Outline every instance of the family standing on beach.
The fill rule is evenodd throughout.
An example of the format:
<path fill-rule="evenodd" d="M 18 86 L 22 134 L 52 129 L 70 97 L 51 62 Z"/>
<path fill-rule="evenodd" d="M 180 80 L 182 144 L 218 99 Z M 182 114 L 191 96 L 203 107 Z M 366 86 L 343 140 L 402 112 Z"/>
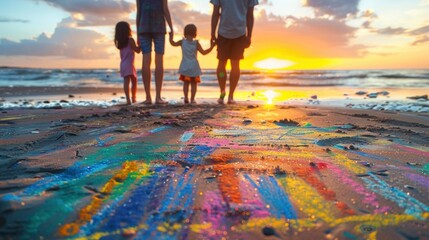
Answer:
<path fill-rule="evenodd" d="M 200 81 L 201 69 L 197 59 L 197 53 L 208 54 L 217 44 L 217 52 L 218 64 L 216 72 L 220 89 L 219 104 L 224 104 L 224 99 L 226 95 L 226 84 L 227 78 L 226 63 L 230 60 L 231 69 L 229 79 L 229 91 L 227 104 L 235 104 L 234 93 L 240 77 L 240 61 L 244 56 L 244 49 L 250 47 L 254 20 L 253 12 L 254 6 L 258 4 L 258 0 L 209 0 L 213 5 L 213 10 L 211 22 L 211 36 L 210 47 L 205 50 L 196 39 L 197 35 L 197 27 L 193 24 L 186 25 L 183 39 L 177 42 L 173 40 L 174 35 L 172 22 L 167 0 L 136 0 L 137 6 L 137 16 L 136 20 L 138 37 L 137 44 L 132 37 L 132 32 L 130 26 L 127 22 L 120 22 L 116 25 L 115 34 L 115 45 L 120 51 L 121 60 L 120 69 L 121 76 L 124 80 L 124 90 L 128 104 L 136 103 L 137 76 L 134 64 L 134 53 L 143 53 L 142 75 L 146 96 L 145 104 L 152 104 L 152 99 L 150 90 L 151 80 L 151 60 L 152 45 L 154 45 L 155 55 L 155 85 L 156 91 L 155 104 L 166 104 L 161 95 L 164 71 L 163 60 L 165 49 L 166 21 L 170 29 L 169 41 L 171 45 L 182 48 L 182 58 L 179 70 L 179 79 L 183 81 L 184 103 L 196 103 L 195 98 L 197 86 Z M 190 102 L 188 95 L 190 85 L 191 87 L 191 97 Z M 131 82 L 131 99 L 129 87 Z"/>

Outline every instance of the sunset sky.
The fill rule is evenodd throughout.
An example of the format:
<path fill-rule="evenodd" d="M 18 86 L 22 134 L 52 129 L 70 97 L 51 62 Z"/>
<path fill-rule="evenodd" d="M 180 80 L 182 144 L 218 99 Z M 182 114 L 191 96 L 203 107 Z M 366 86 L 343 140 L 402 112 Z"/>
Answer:
<path fill-rule="evenodd" d="M 429 0 L 260 0 L 260 4 L 255 8 L 255 21 L 254 36 L 251 48 L 247 49 L 242 65 L 244 69 L 266 68 L 270 67 L 285 69 L 364 69 L 429 68 Z M 127 0 L 15 0 L 0 2 L 0 66 L 10 66 L 56 68 L 117 68 L 119 64 L 119 54 L 113 44 L 114 25 L 119 21 L 135 22 L 135 1 Z M 204 47 L 208 47 L 212 6 L 208 0 L 169 0 L 169 6 L 172 16 L 177 40 L 181 38 L 184 25 L 194 23 L 198 28 L 198 38 Z M 181 56 L 180 49 L 172 47 L 166 43 L 165 68 L 178 68 Z M 199 56 L 202 68 L 216 68 L 216 50 L 206 56 Z M 136 65 L 140 68 L 141 55 L 137 55 Z"/>

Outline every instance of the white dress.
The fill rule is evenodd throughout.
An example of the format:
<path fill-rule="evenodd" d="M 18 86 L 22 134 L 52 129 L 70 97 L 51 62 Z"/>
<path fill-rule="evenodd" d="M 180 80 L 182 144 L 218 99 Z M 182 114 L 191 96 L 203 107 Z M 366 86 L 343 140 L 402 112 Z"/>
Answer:
<path fill-rule="evenodd" d="M 197 59 L 197 45 L 198 41 L 197 40 L 189 41 L 185 39 L 183 39 L 181 49 L 182 47 L 182 60 L 179 69 L 179 74 L 189 77 L 197 77 L 201 75 L 201 69 L 199 63 Z"/>

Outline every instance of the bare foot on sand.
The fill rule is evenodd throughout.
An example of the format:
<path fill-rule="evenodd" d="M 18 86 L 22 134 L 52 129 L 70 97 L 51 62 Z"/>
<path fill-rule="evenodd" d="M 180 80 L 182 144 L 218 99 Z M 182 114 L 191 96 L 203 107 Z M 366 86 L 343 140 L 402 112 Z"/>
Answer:
<path fill-rule="evenodd" d="M 157 99 L 155 103 L 156 104 L 167 104 L 169 103 L 161 99 Z"/>
<path fill-rule="evenodd" d="M 226 93 L 224 92 L 223 91 L 220 95 L 219 99 L 217 100 L 218 104 L 224 104 L 224 100 Z"/>
<path fill-rule="evenodd" d="M 148 105 L 152 104 L 152 101 L 149 99 L 145 100 L 147 101 L 142 102 L 142 104 Z"/>
<path fill-rule="evenodd" d="M 231 99 L 229 99 L 227 103 L 230 104 L 236 104 L 237 102 L 235 100 Z"/>

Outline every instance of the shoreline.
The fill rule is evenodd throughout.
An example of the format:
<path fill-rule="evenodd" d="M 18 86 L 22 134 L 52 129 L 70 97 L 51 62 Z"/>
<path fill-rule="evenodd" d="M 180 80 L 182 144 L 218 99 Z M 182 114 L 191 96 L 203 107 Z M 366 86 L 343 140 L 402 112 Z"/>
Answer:
<path fill-rule="evenodd" d="M 392 88 L 381 88 L 361 89 L 346 87 L 309 87 L 308 86 L 278 89 L 274 88 L 260 89 L 239 89 L 235 95 L 235 99 L 241 104 L 250 104 L 297 105 L 306 106 L 315 105 L 345 108 L 367 109 L 406 112 L 416 112 L 425 113 L 429 112 L 429 102 L 427 98 L 427 89 L 417 88 L 400 89 Z M 0 87 L 0 109 L 8 109 L 21 108 L 25 109 L 40 108 L 62 108 L 99 106 L 105 108 L 125 104 L 123 88 L 98 87 Z M 219 89 L 211 87 L 199 87 L 196 98 L 198 103 L 211 104 L 216 103 Z M 164 98 L 172 105 L 182 105 L 183 97 L 182 89 L 178 87 L 164 87 L 162 93 Z M 138 103 L 142 102 L 141 98 L 145 95 L 142 88 L 138 88 Z M 408 99 L 419 95 L 422 99 Z M 153 88 L 151 96 L 155 95 Z"/>

